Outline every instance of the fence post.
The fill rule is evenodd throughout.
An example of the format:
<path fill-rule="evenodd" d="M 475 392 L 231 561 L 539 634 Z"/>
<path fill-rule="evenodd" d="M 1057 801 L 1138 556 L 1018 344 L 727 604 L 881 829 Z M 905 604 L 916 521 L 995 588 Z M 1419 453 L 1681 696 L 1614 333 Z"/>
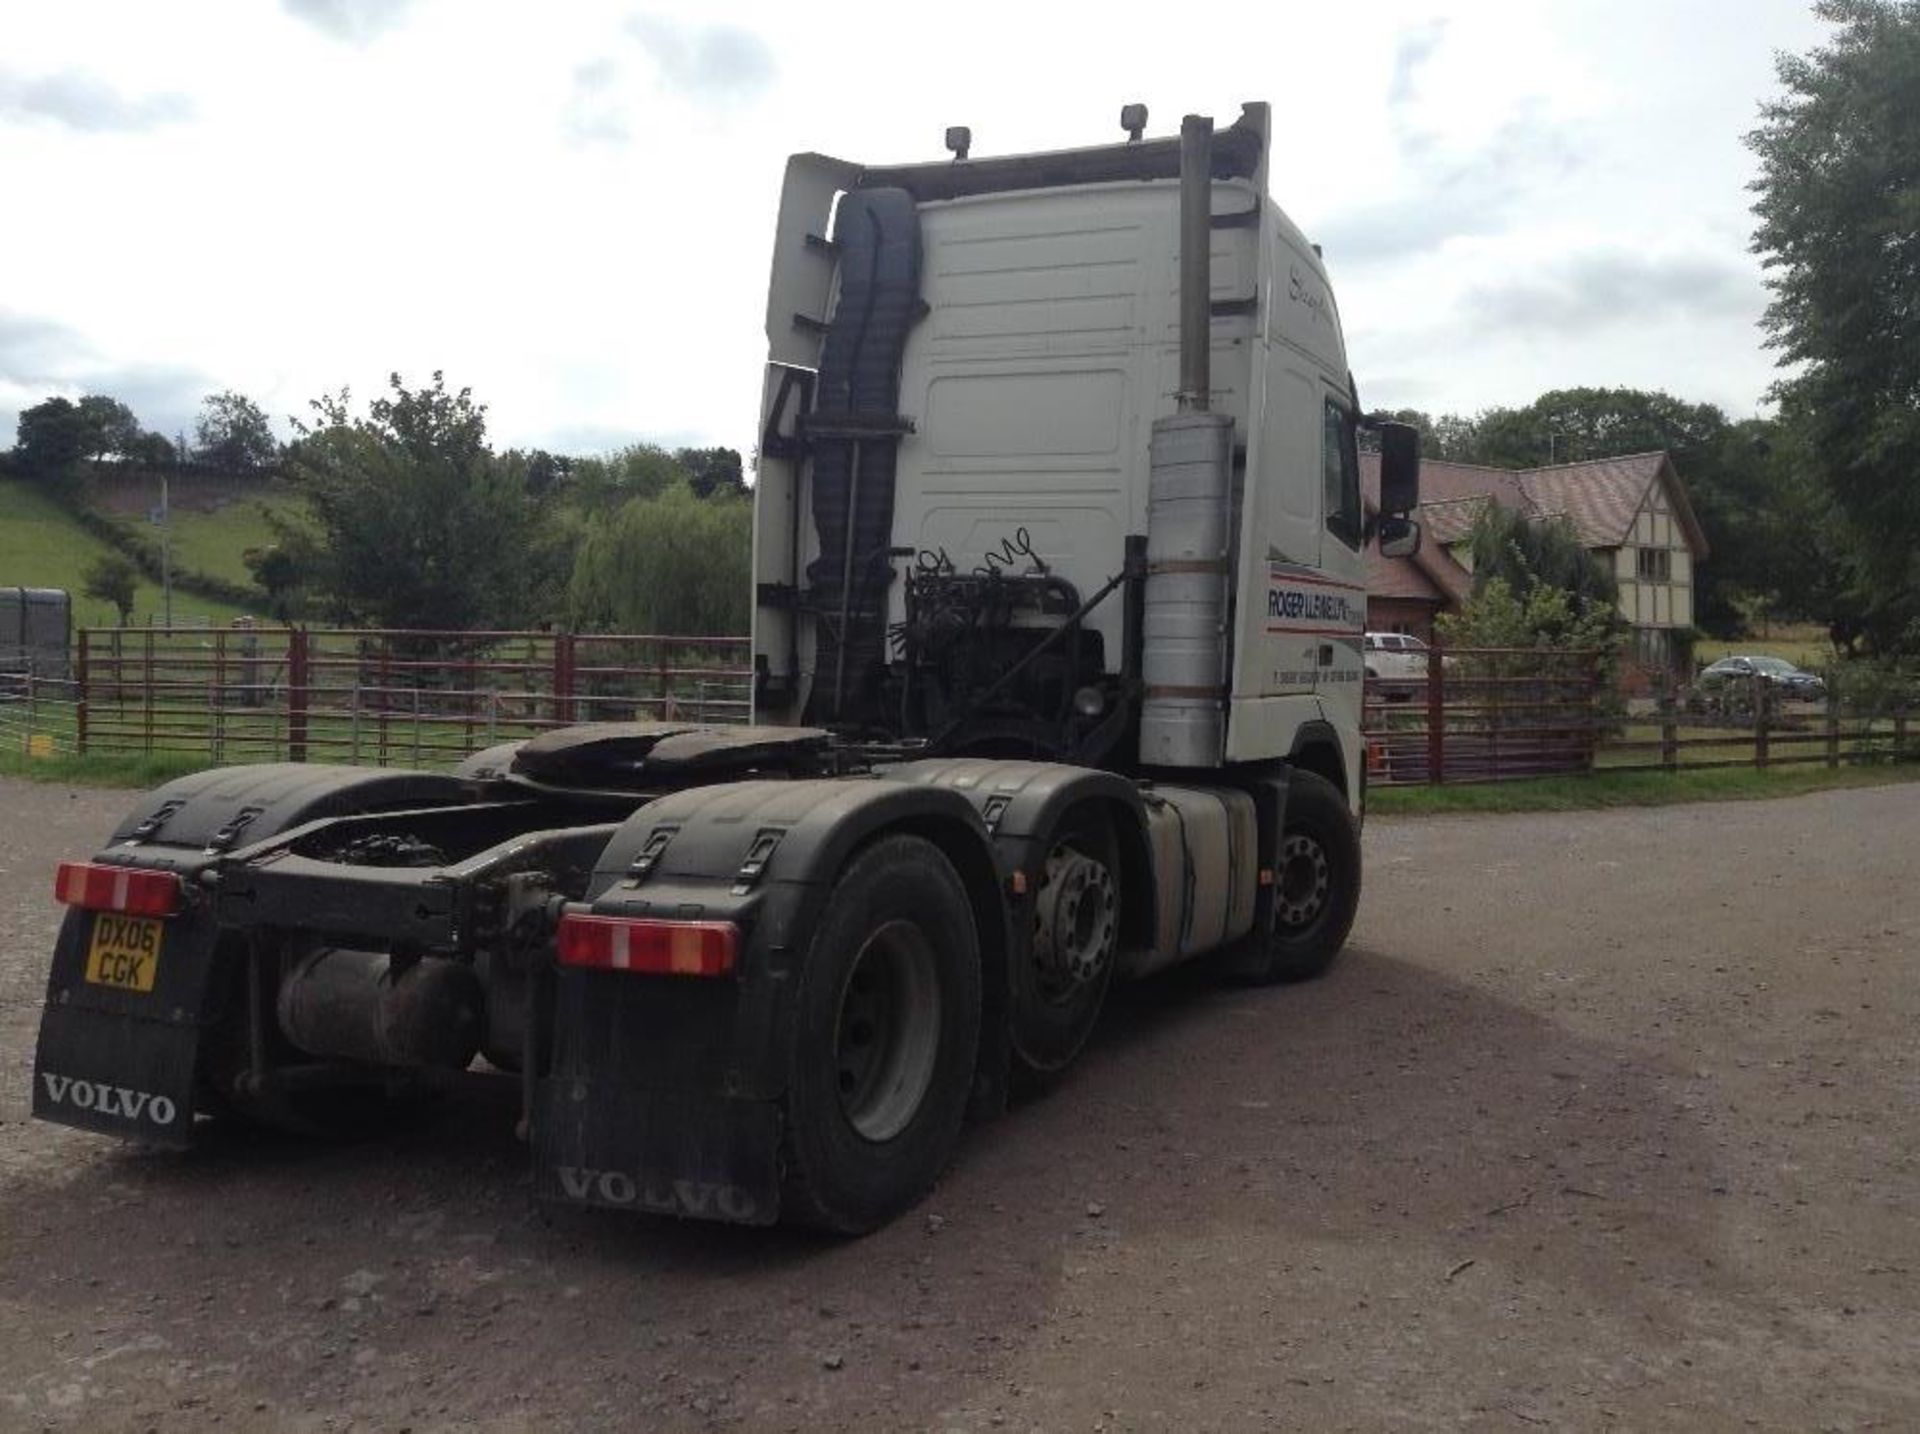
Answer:
<path fill-rule="evenodd" d="M 154 630 L 150 627 L 144 632 L 142 686 L 142 723 L 143 727 L 142 750 L 150 754 L 153 750 L 154 724 L 155 670 Z"/>
<path fill-rule="evenodd" d="M 1437 632 L 1428 650 L 1427 707 L 1429 783 L 1440 784 L 1444 781 L 1444 747 L 1445 704 L 1443 691 L 1444 675 L 1444 660 L 1441 640 Z"/>
<path fill-rule="evenodd" d="M 221 761 L 224 753 L 224 714 L 227 703 L 226 672 L 226 629 L 215 629 L 215 670 L 212 709 L 213 729 L 211 743 L 213 760 L 217 764 Z"/>
<path fill-rule="evenodd" d="M 552 706 L 554 722 L 562 724 L 574 721 L 574 665 L 575 661 L 574 634 L 562 631 L 555 634 L 554 641 L 551 682 L 553 699 Z"/>
<path fill-rule="evenodd" d="M 1830 696 L 1826 704 L 1825 720 L 1826 750 L 1826 764 L 1831 769 L 1837 768 L 1840 762 L 1839 717 L 1834 701 Z"/>
<path fill-rule="evenodd" d="M 1755 742 L 1755 765 L 1757 769 L 1765 769 L 1768 765 L 1769 754 L 1768 729 L 1768 693 L 1766 680 L 1757 673 L 1751 679 L 1753 699 Z"/>
<path fill-rule="evenodd" d="M 76 752 L 83 757 L 88 751 L 89 631 L 84 627 L 80 630 L 76 660 Z"/>
<path fill-rule="evenodd" d="M 288 649 L 288 687 L 287 700 L 288 722 L 288 761 L 305 762 L 307 755 L 308 683 L 309 652 L 307 631 L 301 627 L 289 628 Z"/>
<path fill-rule="evenodd" d="M 1894 711 L 1894 729 L 1893 756 L 1895 763 L 1906 760 L 1907 711 L 1903 701 Z M 84 721 L 81 730 L 84 732 Z"/>
<path fill-rule="evenodd" d="M 1678 765 L 1678 730 L 1675 697 L 1670 683 L 1663 683 L 1661 695 L 1661 759 L 1663 767 L 1670 772 L 1676 770 Z"/>

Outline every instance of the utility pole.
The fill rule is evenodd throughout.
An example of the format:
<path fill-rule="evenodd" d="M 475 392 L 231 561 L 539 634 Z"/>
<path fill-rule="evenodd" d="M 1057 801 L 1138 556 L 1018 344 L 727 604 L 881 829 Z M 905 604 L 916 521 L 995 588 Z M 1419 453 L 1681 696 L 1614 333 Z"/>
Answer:
<path fill-rule="evenodd" d="M 169 479 L 163 471 L 161 478 L 160 523 L 162 534 L 163 578 L 163 600 L 164 624 L 170 631 L 172 624 L 170 541 L 170 504 Z"/>

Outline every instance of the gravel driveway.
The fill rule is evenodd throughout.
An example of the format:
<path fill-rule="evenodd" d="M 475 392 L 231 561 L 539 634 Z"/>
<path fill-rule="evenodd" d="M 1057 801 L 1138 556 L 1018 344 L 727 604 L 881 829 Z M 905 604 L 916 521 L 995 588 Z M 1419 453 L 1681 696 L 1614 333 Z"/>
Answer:
<path fill-rule="evenodd" d="M 0 1429 L 1010 1428 L 1909 1428 L 1920 1426 L 1920 978 L 1920 786 L 1888 786 L 1765 802 L 1569 815 L 1374 822 L 1366 834 L 1369 887 L 1351 950 L 1327 979 L 1301 989 L 1231 990 L 1182 973 L 1120 994 L 1092 1051 L 1059 1087 L 975 1134 L 923 1210 L 858 1243 L 656 1221 L 530 1213 L 510 1101 L 479 1091 L 436 1127 L 350 1147 L 224 1135 L 191 1157 L 154 1156 L 24 1119 L 39 987 L 55 924 L 50 863 L 92 850 L 131 796 L 0 782 Z"/>

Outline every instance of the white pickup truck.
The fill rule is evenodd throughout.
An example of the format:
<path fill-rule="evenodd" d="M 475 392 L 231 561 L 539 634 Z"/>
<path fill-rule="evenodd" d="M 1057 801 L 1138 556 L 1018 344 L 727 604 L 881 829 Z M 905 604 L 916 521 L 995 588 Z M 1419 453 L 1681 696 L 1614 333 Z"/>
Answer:
<path fill-rule="evenodd" d="M 1364 636 L 1364 655 L 1365 675 L 1368 680 L 1389 684 L 1424 683 L 1429 676 L 1430 646 L 1418 637 L 1395 633 L 1367 632 Z"/>

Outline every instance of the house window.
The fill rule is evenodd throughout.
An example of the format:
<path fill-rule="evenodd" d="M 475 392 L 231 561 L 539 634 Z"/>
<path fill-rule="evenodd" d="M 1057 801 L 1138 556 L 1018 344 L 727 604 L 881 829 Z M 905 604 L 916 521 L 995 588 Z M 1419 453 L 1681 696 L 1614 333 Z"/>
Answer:
<path fill-rule="evenodd" d="M 1325 405 L 1323 428 L 1323 472 L 1326 528 L 1350 548 L 1360 548 L 1363 524 L 1354 418 L 1340 405 L 1329 398 Z"/>
<path fill-rule="evenodd" d="M 1671 581 L 1671 553 L 1669 549 L 1641 547 L 1637 551 L 1637 576 L 1640 581 L 1665 583 Z"/>
<path fill-rule="evenodd" d="M 1636 628 L 1633 633 L 1633 653 L 1636 664 L 1648 670 L 1665 668 L 1671 665 L 1670 633 L 1666 630 L 1658 628 Z"/>

